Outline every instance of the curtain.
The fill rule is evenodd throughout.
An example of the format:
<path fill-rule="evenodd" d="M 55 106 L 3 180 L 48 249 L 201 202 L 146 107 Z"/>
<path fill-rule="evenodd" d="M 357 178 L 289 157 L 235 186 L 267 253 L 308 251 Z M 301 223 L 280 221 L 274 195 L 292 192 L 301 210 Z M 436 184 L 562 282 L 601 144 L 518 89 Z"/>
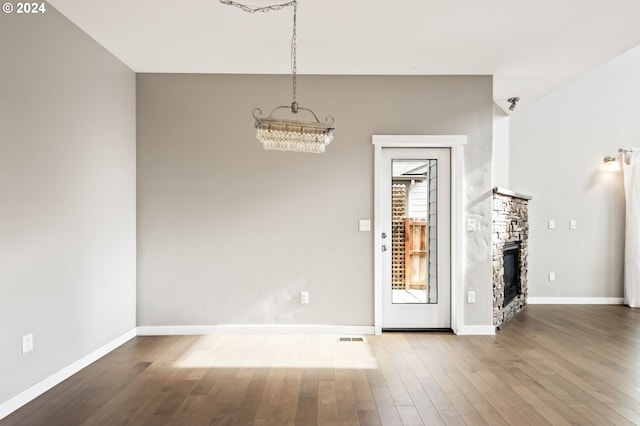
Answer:
<path fill-rule="evenodd" d="M 640 148 L 634 148 L 629 152 L 623 154 L 623 166 L 626 210 L 625 243 L 624 294 L 624 303 L 631 307 L 640 307 Z"/>

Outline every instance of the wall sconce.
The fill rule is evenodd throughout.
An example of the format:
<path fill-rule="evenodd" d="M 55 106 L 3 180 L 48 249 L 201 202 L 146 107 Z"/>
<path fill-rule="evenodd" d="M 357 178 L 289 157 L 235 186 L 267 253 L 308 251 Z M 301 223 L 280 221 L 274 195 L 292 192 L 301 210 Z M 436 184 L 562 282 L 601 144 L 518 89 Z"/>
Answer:
<path fill-rule="evenodd" d="M 612 172 L 616 172 L 621 170 L 620 165 L 618 161 L 615 157 L 610 156 L 606 156 L 603 160 L 606 170 Z"/>

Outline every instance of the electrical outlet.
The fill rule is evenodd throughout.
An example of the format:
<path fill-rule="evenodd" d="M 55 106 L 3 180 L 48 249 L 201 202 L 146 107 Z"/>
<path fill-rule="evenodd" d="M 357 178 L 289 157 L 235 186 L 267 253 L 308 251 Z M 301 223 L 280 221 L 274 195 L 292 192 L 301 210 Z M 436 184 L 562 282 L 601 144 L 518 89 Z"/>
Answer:
<path fill-rule="evenodd" d="M 555 229 L 555 221 L 553 220 L 549 220 L 548 223 L 548 229 L 553 230 L 551 229 Z"/>
<path fill-rule="evenodd" d="M 575 230 L 577 226 L 576 220 L 571 220 L 570 223 L 570 228 L 571 230 Z"/>
<path fill-rule="evenodd" d="M 468 303 L 472 304 L 475 303 L 476 303 L 476 292 L 474 291 L 468 291 Z"/>
<path fill-rule="evenodd" d="M 22 339 L 22 354 L 25 354 L 33 350 L 34 346 L 33 338 L 33 334 L 29 332 L 29 334 L 23 336 Z"/>
<path fill-rule="evenodd" d="M 300 300 L 301 304 L 308 304 L 309 302 L 309 293 L 306 291 L 304 291 L 300 293 Z"/>
<path fill-rule="evenodd" d="M 554 282 L 556 280 L 555 273 L 553 272 L 549 272 L 548 277 L 548 281 L 550 282 Z"/>

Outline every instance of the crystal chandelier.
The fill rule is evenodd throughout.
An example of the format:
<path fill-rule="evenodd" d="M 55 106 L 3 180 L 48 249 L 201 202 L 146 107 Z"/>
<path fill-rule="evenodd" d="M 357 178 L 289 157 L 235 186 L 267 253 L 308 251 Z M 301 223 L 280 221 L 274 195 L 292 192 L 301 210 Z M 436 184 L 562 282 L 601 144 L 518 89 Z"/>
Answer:
<path fill-rule="evenodd" d="M 255 108 L 252 114 L 255 120 L 256 136 L 266 150 L 272 150 L 314 153 L 324 153 L 327 145 L 333 140 L 335 127 L 333 117 L 329 116 L 322 123 L 317 117 L 315 113 L 310 109 L 299 106 L 296 100 L 297 79 L 297 58 L 296 54 L 297 42 L 297 0 L 286 3 L 261 7 L 252 7 L 230 0 L 219 0 L 223 4 L 235 6 L 249 13 L 260 12 L 267 12 L 293 6 L 293 28 L 291 46 L 292 76 L 293 99 L 290 106 L 277 106 L 267 117 L 263 117 L 261 109 Z M 308 112 L 314 119 L 306 121 L 291 119 L 277 118 L 273 116 L 275 112 L 282 109 L 290 110 L 294 115 L 302 111 Z"/>

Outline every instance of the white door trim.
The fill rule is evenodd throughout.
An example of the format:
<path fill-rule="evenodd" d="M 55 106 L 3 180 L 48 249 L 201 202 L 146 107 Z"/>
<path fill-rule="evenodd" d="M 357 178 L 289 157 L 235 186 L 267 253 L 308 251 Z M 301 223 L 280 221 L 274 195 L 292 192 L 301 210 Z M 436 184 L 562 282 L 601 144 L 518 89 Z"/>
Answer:
<path fill-rule="evenodd" d="M 383 148 L 451 148 L 451 327 L 457 335 L 462 327 L 463 311 L 463 302 L 462 298 L 464 278 L 463 261 L 463 250 L 464 246 L 463 233 L 464 167 L 464 146 L 467 140 L 466 135 L 372 135 L 372 141 L 374 148 L 374 291 L 374 334 L 379 335 L 382 331 L 382 258 L 380 248 L 382 244 L 380 216 L 380 178 L 381 156 Z"/>

